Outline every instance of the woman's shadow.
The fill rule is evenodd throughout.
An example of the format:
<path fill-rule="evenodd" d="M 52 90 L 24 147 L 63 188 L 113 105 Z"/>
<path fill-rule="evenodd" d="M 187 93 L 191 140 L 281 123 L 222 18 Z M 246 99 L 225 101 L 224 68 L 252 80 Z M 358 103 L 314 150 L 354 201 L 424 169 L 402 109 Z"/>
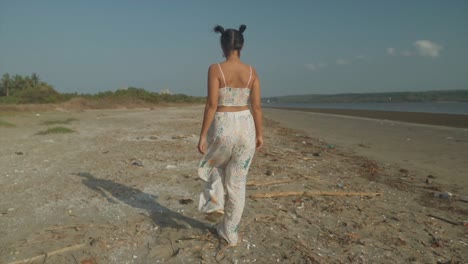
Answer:
<path fill-rule="evenodd" d="M 157 202 L 156 201 L 158 197 L 150 194 L 145 193 L 135 188 L 130 187 L 105 179 L 100 179 L 89 173 L 83 172 L 73 174 L 83 178 L 82 183 L 92 190 L 93 190 L 100 194 L 111 203 L 118 203 L 117 199 L 135 208 L 139 208 L 147 210 L 153 222 L 161 228 L 161 229 L 167 227 L 176 229 L 189 228 L 188 226 L 205 231 L 210 228 L 210 227 L 203 223 L 173 211 Z M 185 225 L 180 223 L 181 222 L 185 223 Z"/>

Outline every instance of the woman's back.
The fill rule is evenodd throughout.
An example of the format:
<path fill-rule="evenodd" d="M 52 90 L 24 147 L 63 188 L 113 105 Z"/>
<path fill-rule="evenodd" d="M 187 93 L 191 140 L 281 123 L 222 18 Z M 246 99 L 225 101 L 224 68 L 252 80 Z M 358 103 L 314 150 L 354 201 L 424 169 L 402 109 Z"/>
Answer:
<path fill-rule="evenodd" d="M 219 83 L 220 88 L 226 87 L 237 88 L 250 88 L 252 83 L 252 67 L 240 61 L 233 62 L 229 61 L 225 61 L 227 62 L 219 63 L 220 70 Z M 224 80 L 222 79 L 224 74 Z"/>

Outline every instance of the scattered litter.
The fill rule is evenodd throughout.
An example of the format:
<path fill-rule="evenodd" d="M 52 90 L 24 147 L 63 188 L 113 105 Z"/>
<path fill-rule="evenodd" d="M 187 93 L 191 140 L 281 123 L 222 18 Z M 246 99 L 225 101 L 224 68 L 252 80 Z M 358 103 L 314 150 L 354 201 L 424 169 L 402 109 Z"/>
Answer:
<path fill-rule="evenodd" d="M 271 170 L 269 169 L 264 173 L 268 176 L 274 176 L 274 172 Z"/>

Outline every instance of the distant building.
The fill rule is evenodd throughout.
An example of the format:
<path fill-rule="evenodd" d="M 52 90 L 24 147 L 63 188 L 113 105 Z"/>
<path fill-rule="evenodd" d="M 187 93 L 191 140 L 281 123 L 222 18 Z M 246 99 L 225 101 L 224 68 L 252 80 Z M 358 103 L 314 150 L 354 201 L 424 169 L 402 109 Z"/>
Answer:
<path fill-rule="evenodd" d="M 160 91 L 159 94 L 170 94 L 168 95 L 172 94 L 170 90 L 168 89 L 164 89 Z"/>

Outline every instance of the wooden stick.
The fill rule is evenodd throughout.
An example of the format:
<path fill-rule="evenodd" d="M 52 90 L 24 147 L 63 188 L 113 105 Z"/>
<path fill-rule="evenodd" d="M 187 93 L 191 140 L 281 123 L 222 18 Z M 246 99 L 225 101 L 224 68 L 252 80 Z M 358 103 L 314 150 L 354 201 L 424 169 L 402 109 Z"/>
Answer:
<path fill-rule="evenodd" d="M 463 223 L 454 221 L 438 216 L 432 214 L 428 214 L 427 216 L 435 218 L 440 220 L 454 225 L 459 225 Z"/>
<path fill-rule="evenodd" d="M 267 182 L 258 182 L 254 180 L 250 181 L 245 184 L 248 186 L 264 186 L 276 184 L 287 183 L 294 181 L 293 179 L 284 179 L 282 180 L 275 180 Z"/>
<path fill-rule="evenodd" d="M 86 243 L 82 243 L 84 244 L 78 244 L 76 245 L 63 248 L 47 253 L 42 254 L 37 256 L 22 260 L 16 261 L 9 264 L 18 264 L 27 263 L 41 259 L 45 257 L 47 258 L 51 256 L 70 251 L 79 249 L 84 247 L 88 244 Z"/>
<path fill-rule="evenodd" d="M 316 196 L 363 196 L 370 197 L 382 195 L 382 193 L 357 192 L 338 192 L 316 191 L 304 191 L 306 192 L 300 191 L 292 191 L 288 192 L 279 192 L 259 193 L 250 195 L 251 198 L 268 198 L 277 197 L 300 196 L 311 197 Z"/>

